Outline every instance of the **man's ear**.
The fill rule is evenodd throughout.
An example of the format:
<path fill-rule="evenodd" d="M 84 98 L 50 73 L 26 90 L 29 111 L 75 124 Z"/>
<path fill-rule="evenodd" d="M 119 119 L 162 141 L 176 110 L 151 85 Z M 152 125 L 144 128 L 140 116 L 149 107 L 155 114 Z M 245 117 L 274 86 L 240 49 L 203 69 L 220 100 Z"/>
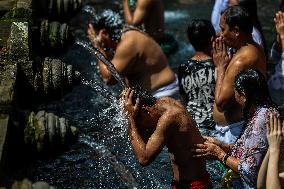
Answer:
<path fill-rule="evenodd" d="M 236 38 L 237 37 L 240 35 L 240 30 L 238 26 L 234 26 L 232 30 Z"/>
<path fill-rule="evenodd" d="M 241 92 L 241 96 L 240 97 L 242 101 L 242 102 L 246 103 L 246 97 L 244 92 Z"/>
<path fill-rule="evenodd" d="M 99 33 L 99 35 L 105 38 L 105 37 L 109 37 L 109 34 L 106 29 L 101 29 Z"/>

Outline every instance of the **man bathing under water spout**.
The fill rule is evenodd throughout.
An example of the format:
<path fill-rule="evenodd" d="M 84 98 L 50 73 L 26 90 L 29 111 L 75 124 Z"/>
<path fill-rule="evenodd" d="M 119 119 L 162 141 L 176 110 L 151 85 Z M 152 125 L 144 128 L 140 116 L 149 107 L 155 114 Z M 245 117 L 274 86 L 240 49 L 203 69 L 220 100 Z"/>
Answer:
<path fill-rule="evenodd" d="M 142 166 L 148 166 L 162 150 L 164 146 L 167 146 L 169 155 L 171 162 L 173 173 L 172 189 L 191 189 L 195 188 L 202 189 L 207 189 L 211 188 L 211 184 L 210 177 L 206 170 L 205 164 L 205 160 L 196 158 L 192 158 L 192 153 L 191 149 L 194 144 L 199 144 L 204 142 L 204 140 L 199 132 L 195 122 L 188 113 L 185 107 L 177 101 L 168 97 L 164 97 L 157 99 L 150 95 L 145 91 L 138 88 L 133 90 L 129 88 L 124 90 L 121 94 L 122 99 L 128 120 L 128 132 L 134 153 L 137 159 Z"/>
<path fill-rule="evenodd" d="M 167 58 L 157 43 L 149 36 L 136 28 L 128 27 L 123 28 L 123 24 L 119 15 L 110 10 L 105 10 L 102 14 L 95 16 L 93 23 L 89 24 L 88 31 L 88 36 L 94 47 L 99 49 L 108 59 L 112 58 L 111 62 L 119 73 L 124 77 L 128 86 L 134 86 L 138 85 L 141 86 L 158 98 L 162 96 L 171 96 L 175 97 L 179 94 L 178 81 L 174 73 L 168 64 Z M 105 82 L 110 85 L 117 83 L 111 73 L 103 63 L 98 60 L 98 64 L 100 72 Z"/>

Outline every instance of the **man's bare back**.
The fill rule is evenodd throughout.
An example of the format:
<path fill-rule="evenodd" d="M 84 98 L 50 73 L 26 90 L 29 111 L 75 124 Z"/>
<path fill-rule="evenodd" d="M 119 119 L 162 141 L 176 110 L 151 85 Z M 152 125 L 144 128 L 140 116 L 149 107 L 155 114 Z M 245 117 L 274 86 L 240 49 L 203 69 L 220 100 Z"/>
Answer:
<path fill-rule="evenodd" d="M 130 6 L 129 8 L 128 0 L 123 0 L 124 16 L 126 23 L 136 26 L 142 26 L 148 34 L 154 38 L 154 39 L 158 39 L 162 37 L 164 30 L 164 8 L 162 0 L 137 0 L 135 10 L 131 12 Z"/>
<path fill-rule="evenodd" d="M 168 64 L 167 58 L 160 47 L 155 41 L 154 39 L 144 32 L 132 26 L 123 28 L 122 22 L 117 23 L 120 19 L 119 15 L 110 10 L 105 10 L 102 14 L 97 16 L 94 20 L 92 24 L 89 24 L 88 31 L 88 36 L 94 47 L 98 48 L 108 59 L 112 58 L 111 61 L 118 73 L 123 76 L 130 87 L 138 85 L 150 92 L 153 92 L 157 90 L 173 83 L 177 85 L 173 87 L 178 88 L 177 84 L 173 82 L 176 80 L 174 73 Z M 115 84 L 116 80 L 105 64 L 98 59 L 98 64 L 99 70 L 106 84 Z M 176 94 L 172 93 L 173 97 Z"/>
<path fill-rule="evenodd" d="M 157 43 L 145 34 L 134 30 L 130 30 L 122 35 L 121 40 L 117 48 L 115 56 L 113 58 L 112 62 L 121 74 L 122 73 L 126 78 L 129 82 L 129 86 L 134 86 L 138 84 L 147 90 L 152 92 L 174 81 L 175 78 L 174 73 L 169 66 L 168 62 L 166 57 Z"/>
<path fill-rule="evenodd" d="M 172 125 L 173 129 L 170 138 L 168 138 L 166 145 L 168 148 L 169 156 L 171 160 L 172 164 L 172 168 L 174 173 L 174 180 L 178 181 L 183 180 L 187 181 L 195 178 L 199 178 L 205 175 L 205 161 L 200 159 L 192 158 L 192 154 L 191 150 L 194 144 L 203 143 L 204 141 L 196 125 L 195 121 L 189 116 L 188 112 L 179 102 L 167 97 L 163 97 L 157 101 L 157 105 L 162 112 L 162 114 L 167 118 L 163 119 L 157 123 L 163 125 L 163 122 L 173 122 Z"/>
<path fill-rule="evenodd" d="M 161 151 L 165 145 L 167 146 L 172 166 L 173 174 L 173 179 L 176 181 L 191 181 L 195 179 L 204 177 L 206 173 L 205 161 L 201 159 L 193 159 L 191 150 L 194 144 L 203 143 L 204 141 L 197 128 L 195 123 L 190 116 L 185 108 L 177 101 L 168 97 L 163 97 L 155 101 L 155 102 L 152 106 L 144 105 L 140 105 L 140 100 L 136 100 L 136 104 L 132 104 L 132 100 L 134 91 L 130 89 L 124 90 L 121 96 L 124 98 L 124 105 L 127 112 L 129 123 L 129 134 L 134 152 L 140 164 L 144 166 L 150 164 Z"/>

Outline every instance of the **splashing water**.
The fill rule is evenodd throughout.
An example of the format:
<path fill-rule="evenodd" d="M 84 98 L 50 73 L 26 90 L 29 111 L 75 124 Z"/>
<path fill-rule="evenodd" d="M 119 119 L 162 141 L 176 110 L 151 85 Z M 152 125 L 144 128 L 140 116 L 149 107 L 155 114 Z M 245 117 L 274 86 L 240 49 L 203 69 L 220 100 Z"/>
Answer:
<path fill-rule="evenodd" d="M 60 109 L 63 116 L 69 119 L 71 124 L 79 128 L 79 140 L 76 144 L 72 145 L 68 151 L 65 151 L 51 159 L 37 161 L 29 171 L 31 180 L 45 180 L 54 186 L 59 189 L 73 189 L 77 188 L 92 189 L 96 188 L 101 189 L 107 189 L 134 188 L 145 189 L 149 188 L 162 189 L 169 188 L 172 177 L 171 171 L 171 167 L 166 149 L 162 151 L 152 164 L 144 168 L 138 164 L 132 149 L 127 132 L 127 125 L 125 116 L 116 97 L 120 86 L 125 87 L 124 79 L 120 75 L 109 60 L 100 52 L 91 45 L 86 39 L 85 25 L 77 33 L 83 35 L 76 38 L 80 37 L 81 41 L 77 41 L 78 45 L 74 45 L 66 55 L 67 62 L 73 62 L 90 76 L 89 80 L 84 79 L 81 84 L 73 89 L 72 93 L 68 94 L 61 100 L 59 105 L 50 103 L 49 108 L 54 111 Z M 106 86 L 101 81 L 101 76 L 95 65 L 90 64 L 94 59 L 93 55 L 103 62 L 118 81 L 120 85 L 110 87 Z M 173 64 L 188 56 L 188 52 L 183 51 L 173 57 Z M 92 18 L 96 17 L 96 11 L 91 7 L 85 7 L 84 12 L 90 14 Z M 171 27 L 175 26 L 174 23 L 179 27 L 184 25 L 181 21 L 182 19 L 172 19 Z M 179 43 L 188 41 L 185 39 L 180 39 Z M 122 2 L 114 0 L 119 6 Z M 110 1 L 106 4 L 110 5 L 114 1 Z M 109 19 L 109 21 L 115 21 L 115 19 Z M 177 28 L 172 31 L 180 31 Z M 181 11 L 175 11 L 176 14 Z M 83 16 L 88 16 L 84 13 Z M 169 16 L 175 16 L 175 14 Z M 184 48 L 179 49 L 184 50 Z"/>
<path fill-rule="evenodd" d="M 106 65 L 108 69 L 115 78 L 123 88 L 127 88 L 127 85 L 125 83 L 123 78 L 122 77 L 117 71 L 113 64 L 104 56 L 102 52 L 98 51 L 100 50 L 96 48 L 91 45 L 90 43 L 81 41 L 76 41 L 76 44 L 83 46 L 86 49 L 91 53 L 93 54 L 101 61 Z"/>
<path fill-rule="evenodd" d="M 114 170 L 119 177 L 126 183 L 129 188 L 137 189 L 138 188 L 138 184 L 136 180 L 130 171 L 124 164 L 117 159 L 115 155 L 110 152 L 110 151 L 105 145 L 101 144 L 100 144 L 95 141 L 89 136 L 81 136 L 79 140 L 79 141 L 88 145 L 94 149 L 101 157 L 106 158 L 110 165 Z"/>

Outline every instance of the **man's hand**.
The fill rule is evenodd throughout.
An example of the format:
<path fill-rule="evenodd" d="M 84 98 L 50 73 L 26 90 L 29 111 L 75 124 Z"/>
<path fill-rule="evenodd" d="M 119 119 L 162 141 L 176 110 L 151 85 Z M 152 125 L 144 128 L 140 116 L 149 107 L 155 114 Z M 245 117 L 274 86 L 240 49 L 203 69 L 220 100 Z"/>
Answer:
<path fill-rule="evenodd" d="M 281 47 L 282 48 L 283 47 L 284 39 L 284 13 L 280 11 L 279 11 L 275 14 L 274 23 L 275 21 L 275 26 L 277 33 L 277 41 L 280 46 L 281 46 L 280 51 L 282 51 Z"/>
<path fill-rule="evenodd" d="M 89 40 L 90 40 L 95 48 L 101 48 L 102 46 L 102 42 L 101 38 L 100 33 L 96 32 L 92 24 L 89 24 L 87 30 Z"/>
<path fill-rule="evenodd" d="M 280 11 L 278 11 L 275 15 L 274 21 L 275 23 L 276 30 L 279 35 L 284 37 L 284 13 Z"/>
<path fill-rule="evenodd" d="M 135 103 L 133 106 L 132 100 L 133 94 L 134 92 L 135 91 L 130 88 L 126 88 L 128 89 L 124 89 L 120 96 L 123 101 L 124 105 L 124 109 L 127 113 L 127 115 L 133 118 L 137 115 L 138 109 L 139 111 L 140 100 L 141 99 L 137 98 Z"/>
<path fill-rule="evenodd" d="M 212 44 L 213 52 L 213 59 L 214 63 L 217 68 L 221 68 L 225 71 L 232 57 L 228 54 L 227 49 L 227 48 L 224 41 L 222 37 L 220 36 L 215 39 Z"/>
<path fill-rule="evenodd" d="M 280 150 L 280 145 L 282 141 L 284 138 L 284 128 L 280 121 L 279 117 L 274 114 L 270 114 L 269 124 L 267 126 L 267 138 L 268 140 L 270 153 L 274 151 L 276 151 Z"/>

